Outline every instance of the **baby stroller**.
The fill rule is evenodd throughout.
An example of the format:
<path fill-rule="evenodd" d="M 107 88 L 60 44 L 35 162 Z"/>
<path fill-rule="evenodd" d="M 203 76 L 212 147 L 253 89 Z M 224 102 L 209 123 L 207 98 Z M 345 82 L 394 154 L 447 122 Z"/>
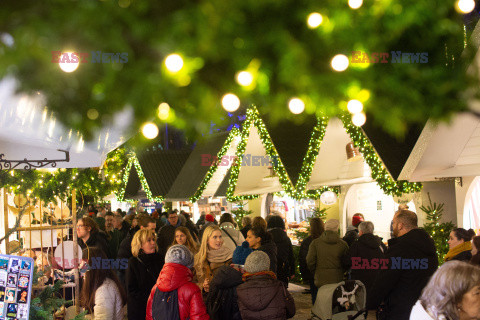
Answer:
<path fill-rule="evenodd" d="M 367 316 L 366 303 L 366 290 L 362 282 L 357 280 L 348 280 L 335 284 L 331 284 L 325 285 L 319 288 L 316 300 L 312 310 L 312 319 L 321 320 L 345 320 L 362 319 L 362 315 L 365 320 Z"/>

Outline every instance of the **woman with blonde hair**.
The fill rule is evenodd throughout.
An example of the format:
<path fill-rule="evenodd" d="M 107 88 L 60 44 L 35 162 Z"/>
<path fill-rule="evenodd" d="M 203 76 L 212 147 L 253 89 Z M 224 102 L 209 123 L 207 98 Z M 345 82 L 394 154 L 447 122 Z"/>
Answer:
<path fill-rule="evenodd" d="M 127 306 L 128 320 L 144 320 L 146 316 L 146 312 L 147 302 L 152 288 L 155 284 L 164 263 L 164 258 L 158 253 L 157 238 L 154 230 L 145 228 L 136 232 L 132 240 L 132 256 L 128 261 L 128 266 L 126 274 L 127 300 L 128 308 Z"/>
<path fill-rule="evenodd" d="M 205 229 L 199 251 L 195 256 L 195 261 L 194 266 L 197 277 L 197 281 L 205 292 L 209 292 L 209 283 L 217 269 L 222 266 L 230 264 L 233 256 L 233 251 L 229 248 L 223 245 L 223 241 L 221 229 L 215 225 L 210 225 Z"/>
<path fill-rule="evenodd" d="M 414 306 L 410 315 L 410 320 L 431 320 L 435 319 L 454 320 L 467 320 L 480 319 L 480 267 L 461 261 L 452 261 L 444 264 L 436 271 L 423 291 L 421 297 Z"/>
<path fill-rule="evenodd" d="M 198 244 L 193 238 L 190 232 L 187 227 L 180 226 L 175 229 L 175 236 L 172 245 L 178 244 L 183 245 L 185 245 L 191 252 L 194 256 L 198 251 Z"/>

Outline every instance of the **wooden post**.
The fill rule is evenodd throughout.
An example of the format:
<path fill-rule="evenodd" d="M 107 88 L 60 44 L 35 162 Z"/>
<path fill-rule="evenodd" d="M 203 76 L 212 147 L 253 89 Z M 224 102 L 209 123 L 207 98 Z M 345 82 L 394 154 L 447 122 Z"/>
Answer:
<path fill-rule="evenodd" d="M 7 233 L 9 228 L 8 223 L 8 198 L 6 188 L 3 188 L 4 192 L 3 194 L 4 202 L 3 200 L 4 206 L 4 226 L 5 236 Z M 8 237 L 4 239 L 5 243 L 5 246 L 6 254 L 9 254 L 9 237 Z"/>
<path fill-rule="evenodd" d="M 77 222 L 76 201 L 76 191 L 74 188 L 72 191 L 72 216 L 73 234 L 73 238 L 74 244 L 78 244 L 77 243 L 77 237 L 76 226 Z M 79 301 L 79 293 L 80 295 L 79 286 L 79 271 L 78 267 L 79 263 L 74 263 L 75 277 L 75 310 L 76 314 L 79 314 L 80 310 Z M 74 245 L 74 256 L 74 260 L 78 262 L 78 246 Z"/>

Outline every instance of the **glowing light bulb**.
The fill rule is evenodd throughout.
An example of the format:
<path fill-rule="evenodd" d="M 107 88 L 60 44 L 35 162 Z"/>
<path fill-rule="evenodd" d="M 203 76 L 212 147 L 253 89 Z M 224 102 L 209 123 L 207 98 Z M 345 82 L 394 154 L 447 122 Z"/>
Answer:
<path fill-rule="evenodd" d="M 475 1 L 473 0 L 458 0 L 455 7 L 458 12 L 465 14 L 469 13 L 474 10 L 475 6 Z"/>
<path fill-rule="evenodd" d="M 237 110 L 238 109 L 240 105 L 240 101 L 238 97 L 236 95 L 229 93 L 227 94 L 225 94 L 222 99 L 222 105 L 225 110 L 229 112 L 233 112 Z"/>
<path fill-rule="evenodd" d="M 323 20 L 322 14 L 315 12 L 309 15 L 307 19 L 307 24 L 309 28 L 313 29 L 318 27 L 322 24 Z"/>
<path fill-rule="evenodd" d="M 348 57 L 342 54 L 337 54 L 339 55 L 334 56 L 331 61 L 331 65 L 334 70 L 339 72 L 343 71 L 347 69 L 349 65 L 349 62 Z"/>
<path fill-rule="evenodd" d="M 366 121 L 366 115 L 363 113 L 357 113 L 352 116 L 352 123 L 356 126 L 362 126 Z"/>
<path fill-rule="evenodd" d="M 148 139 L 153 139 L 158 136 L 159 131 L 158 127 L 153 123 L 149 122 L 146 122 L 142 127 L 142 132 L 144 136 Z"/>
<path fill-rule="evenodd" d="M 242 86 L 248 86 L 252 84 L 253 80 L 253 76 L 250 72 L 246 71 L 242 71 L 238 73 L 236 79 L 238 83 Z"/>
<path fill-rule="evenodd" d="M 347 105 L 348 111 L 353 114 L 355 114 L 360 113 L 363 109 L 363 104 L 358 100 L 350 100 Z"/>
<path fill-rule="evenodd" d="M 305 104 L 304 103 L 301 99 L 297 98 L 292 98 L 289 102 L 289 110 L 294 114 L 299 114 L 303 112 L 305 108 Z"/>
<path fill-rule="evenodd" d="M 79 60 L 78 55 L 75 63 L 71 61 L 75 58 L 73 57 L 72 56 L 72 52 L 63 52 L 62 56 L 60 56 L 60 61 L 65 61 L 63 62 L 59 62 L 59 66 L 61 70 L 65 72 L 70 73 L 76 70 L 79 66 Z M 67 57 L 66 55 L 68 55 L 68 59 Z"/>
<path fill-rule="evenodd" d="M 363 0 L 349 0 L 348 2 L 349 6 L 353 9 L 357 9 L 361 7 L 363 3 Z"/>
<path fill-rule="evenodd" d="M 160 104 L 158 108 L 158 117 L 162 120 L 167 120 L 169 116 L 170 112 L 170 106 L 168 105 L 169 104 L 164 102 Z"/>
<path fill-rule="evenodd" d="M 183 60 L 181 56 L 177 54 L 171 54 L 165 58 L 165 65 L 167 69 L 171 72 L 175 73 L 181 70 L 184 64 Z"/>

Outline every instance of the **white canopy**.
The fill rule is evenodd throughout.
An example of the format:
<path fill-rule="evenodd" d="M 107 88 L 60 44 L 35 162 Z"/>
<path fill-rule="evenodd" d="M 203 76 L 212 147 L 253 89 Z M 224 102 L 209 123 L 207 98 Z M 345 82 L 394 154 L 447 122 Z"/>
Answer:
<path fill-rule="evenodd" d="M 105 160 L 108 153 L 126 141 L 125 133 L 132 120 L 133 116 L 131 108 L 127 108 L 115 116 L 112 122 L 97 132 L 91 141 L 86 142 L 80 133 L 64 127 L 47 108 L 40 93 L 35 96 L 20 95 L 15 93 L 16 81 L 11 78 L 5 78 L 0 83 L 0 152 L 5 160 L 21 160 L 26 159 L 30 160 L 57 159 L 65 159 L 65 153 L 57 150 L 59 149 L 69 151 L 70 162 L 57 162 L 57 168 L 74 168 L 97 167 L 101 166 Z M 16 169 L 24 169 L 23 164 Z M 47 168 L 52 167 L 48 164 Z"/>

